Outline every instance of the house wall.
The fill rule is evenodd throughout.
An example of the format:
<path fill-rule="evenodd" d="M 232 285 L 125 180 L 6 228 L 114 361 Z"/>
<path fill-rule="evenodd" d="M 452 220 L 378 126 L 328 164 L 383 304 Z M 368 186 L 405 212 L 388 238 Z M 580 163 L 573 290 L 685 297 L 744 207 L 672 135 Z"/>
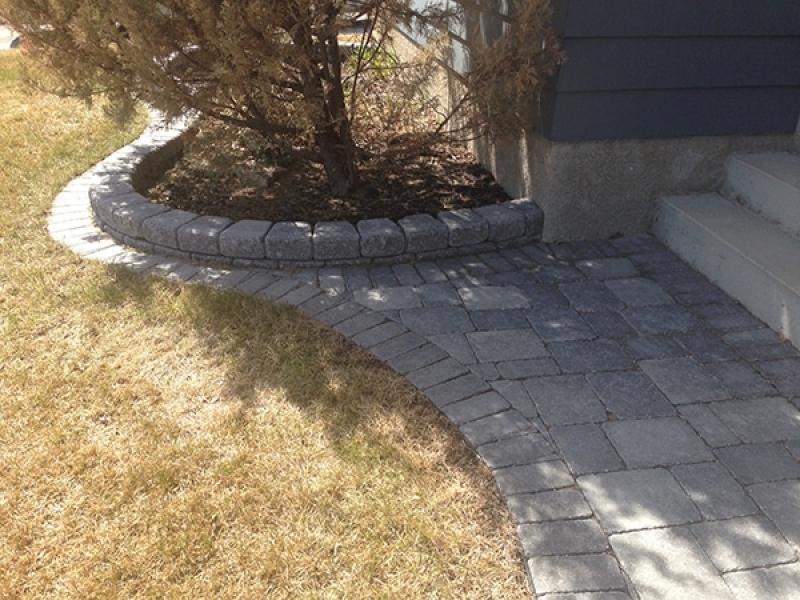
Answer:
<path fill-rule="evenodd" d="M 553 0 L 554 26 L 561 37 L 567 60 L 544 94 L 538 112 L 531 119 L 537 128 L 504 139 L 479 141 L 476 146 L 477 155 L 511 194 L 533 197 L 545 212 L 545 240 L 587 239 L 648 231 L 656 200 L 663 195 L 712 191 L 721 185 L 725 162 L 729 154 L 792 149 L 800 108 L 800 3 L 781 0 L 721 0 L 713 3 L 688 0 Z"/>

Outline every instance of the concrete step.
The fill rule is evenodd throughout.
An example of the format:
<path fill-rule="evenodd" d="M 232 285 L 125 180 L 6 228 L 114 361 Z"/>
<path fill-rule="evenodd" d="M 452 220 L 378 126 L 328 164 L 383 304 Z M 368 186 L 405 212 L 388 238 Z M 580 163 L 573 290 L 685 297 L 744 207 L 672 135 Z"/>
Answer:
<path fill-rule="evenodd" d="M 772 223 L 719 194 L 712 193 L 690 196 L 663 197 L 659 202 L 653 226 L 654 234 L 683 258 L 744 305 L 753 313 L 800 348 L 800 239 L 786 233 Z"/>
<path fill-rule="evenodd" d="M 728 160 L 723 191 L 729 198 L 735 199 L 765 218 L 780 225 L 786 231 L 800 237 L 800 156 L 784 152 L 747 155 L 735 155 Z"/>

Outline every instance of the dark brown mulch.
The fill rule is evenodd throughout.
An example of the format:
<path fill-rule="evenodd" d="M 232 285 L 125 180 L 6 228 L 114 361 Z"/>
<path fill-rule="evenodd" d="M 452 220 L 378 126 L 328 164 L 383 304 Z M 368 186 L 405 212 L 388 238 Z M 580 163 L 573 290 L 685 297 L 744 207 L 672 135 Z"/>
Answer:
<path fill-rule="evenodd" d="M 395 220 L 411 214 L 424 213 L 435 214 L 443 210 L 470 208 L 507 201 L 509 197 L 488 171 L 479 165 L 469 151 L 456 144 L 439 143 L 412 157 L 376 159 L 361 165 L 362 188 L 350 198 L 335 198 L 329 193 L 322 168 L 297 160 L 290 160 L 271 149 L 259 146 L 259 142 L 234 140 L 218 132 L 201 130 L 189 145 L 183 157 L 148 193 L 150 199 L 168 206 L 200 214 L 228 217 L 235 220 L 252 219 L 274 221 L 305 221 L 310 222 L 344 220 L 354 223 L 361 219 L 387 217 Z"/>

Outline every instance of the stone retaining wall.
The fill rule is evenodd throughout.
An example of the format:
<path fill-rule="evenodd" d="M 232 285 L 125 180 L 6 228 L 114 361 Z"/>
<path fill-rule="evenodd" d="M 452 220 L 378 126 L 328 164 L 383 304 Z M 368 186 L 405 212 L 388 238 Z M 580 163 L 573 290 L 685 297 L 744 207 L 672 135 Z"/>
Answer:
<path fill-rule="evenodd" d="M 91 205 L 97 225 L 118 241 L 149 252 L 248 267 L 298 267 L 400 262 L 469 254 L 538 241 L 543 230 L 543 213 L 535 202 L 525 198 L 473 209 L 460 209 L 440 212 L 436 217 L 426 214 L 411 215 L 396 221 L 384 218 L 363 220 L 354 225 L 345 221 L 310 223 L 302 222 L 234 221 L 225 217 L 203 216 L 151 202 L 142 194 L 182 153 L 184 125 L 166 128 L 155 123 L 138 140 L 113 154 L 99 165 L 96 181 L 90 189 Z"/>

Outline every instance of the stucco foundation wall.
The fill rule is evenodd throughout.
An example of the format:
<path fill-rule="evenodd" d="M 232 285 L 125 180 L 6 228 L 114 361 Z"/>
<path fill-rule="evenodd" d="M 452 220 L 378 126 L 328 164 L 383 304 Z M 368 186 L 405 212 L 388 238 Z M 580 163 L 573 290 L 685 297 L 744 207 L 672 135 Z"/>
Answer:
<path fill-rule="evenodd" d="M 499 182 L 513 198 L 526 196 L 535 200 L 545 214 L 543 241 L 563 241 L 606 238 L 618 234 L 642 233 L 648 231 L 656 202 L 659 196 L 713 191 L 722 183 L 725 161 L 730 154 L 739 153 L 791 150 L 795 135 L 700 137 L 685 138 L 572 142 L 553 142 L 533 132 L 514 138 L 476 141 L 473 149 L 482 164 L 491 170 Z"/>

